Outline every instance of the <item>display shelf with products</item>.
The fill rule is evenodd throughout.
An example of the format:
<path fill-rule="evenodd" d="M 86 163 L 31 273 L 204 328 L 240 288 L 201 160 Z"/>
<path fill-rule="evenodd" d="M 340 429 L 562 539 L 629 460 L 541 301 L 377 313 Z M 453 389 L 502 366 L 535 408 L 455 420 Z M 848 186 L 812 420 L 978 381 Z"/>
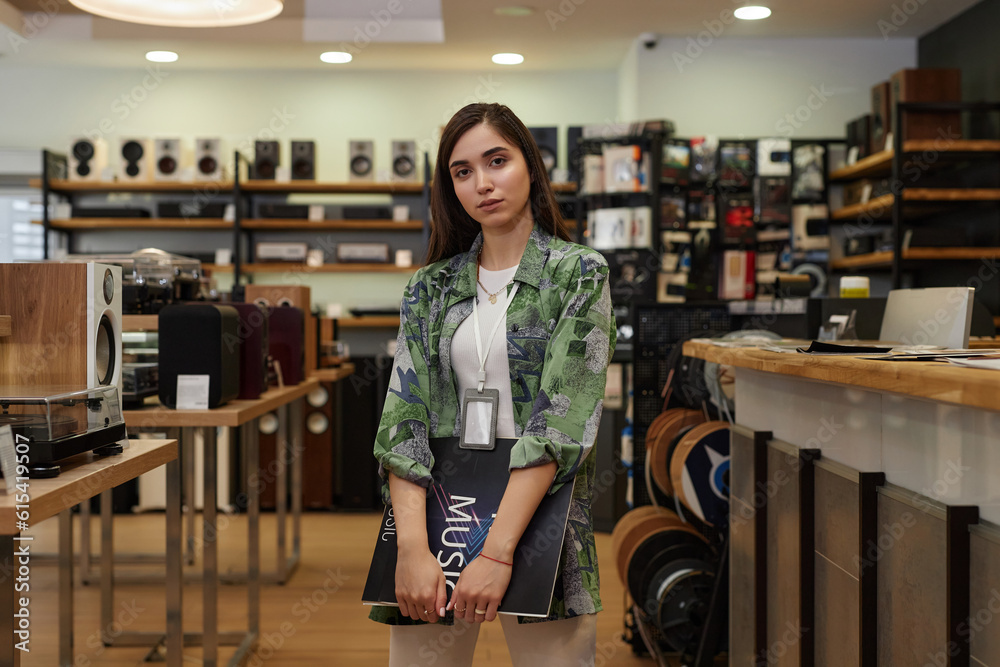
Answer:
<path fill-rule="evenodd" d="M 910 286 L 931 286 L 935 279 L 946 280 L 938 271 L 928 272 L 928 264 L 944 262 L 983 261 L 997 256 L 1000 239 L 994 228 L 1000 212 L 1000 177 L 996 174 L 1000 160 L 1000 140 L 985 138 L 961 138 L 940 132 L 938 138 L 905 138 L 902 133 L 893 134 L 892 148 L 876 153 L 832 173 L 831 180 L 861 193 L 861 199 L 833 210 L 830 219 L 844 224 L 845 244 L 856 243 L 852 238 L 871 236 L 882 240 L 867 242 L 867 251 L 835 258 L 830 269 L 841 272 L 852 271 L 891 272 L 891 288 Z M 1000 109 L 997 103 L 911 102 L 897 104 L 894 114 L 896 128 L 915 113 L 922 121 L 941 113 L 950 127 L 959 113 L 964 116 L 968 127 L 989 127 L 990 123 L 973 123 L 978 114 L 995 118 Z M 873 187 L 879 196 L 868 199 Z"/>
<path fill-rule="evenodd" d="M 299 180 L 283 182 L 244 178 L 249 171 L 249 161 L 236 151 L 233 163 L 239 166 L 232 180 L 186 182 L 166 181 L 107 182 L 66 180 L 67 157 L 45 150 L 43 154 L 43 176 L 30 184 L 42 189 L 45 202 L 57 195 L 72 205 L 76 196 L 105 194 L 150 195 L 193 193 L 201 200 L 211 197 L 224 200 L 228 209 L 227 218 L 178 217 L 53 217 L 50 205 L 43 207 L 42 220 L 36 221 L 44 227 L 43 256 L 49 257 L 49 230 L 61 232 L 68 236 L 72 253 L 73 234 L 106 230 L 218 231 L 233 232 L 230 248 L 232 260 L 228 265 L 203 264 L 204 271 L 232 274 L 234 284 L 240 285 L 244 274 L 293 272 L 304 273 L 412 273 L 418 266 L 400 267 L 392 263 L 323 263 L 319 266 L 254 261 L 255 235 L 259 233 L 289 234 L 314 232 L 345 233 L 422 233 L 420 244 L 425 249 L 429 236 L 429 162 L 425 154 L 425 178 L 423 182 L 328 182 Z M 423 219 L 408 218 L 400 222 L 389 219 L 325 219 L 319 220 L 252 217 L 254 198 L 310 194 L 402 196 L 410 198 L 409 208 L 423 212 Z M 408 249 L 419 256 L 420 250 L 413 250 L 414 242 L 407 242 Z M 332 238 L 326 240 L 328 246 L 336 242 Z M 419 197 L 419 203 L 412 202 L 412 197 Z"/>

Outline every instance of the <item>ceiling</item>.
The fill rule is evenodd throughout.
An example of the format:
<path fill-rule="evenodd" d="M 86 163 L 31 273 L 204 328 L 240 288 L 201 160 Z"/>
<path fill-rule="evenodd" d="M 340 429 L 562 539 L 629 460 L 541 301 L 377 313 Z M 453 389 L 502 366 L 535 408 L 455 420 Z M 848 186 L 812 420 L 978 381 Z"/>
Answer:
<path fill-rule="evenodd" d="M 10 64 L 129 68 L 144 64 L 143 54 L 152 48 L 178 51 L 182 59 L 172 67 L 207 69 L 256 68 L 318 69 L 331 67 L 317 59 L 322 50 L 352 50 L 355 60 L 345 67 L 378 70 L 487 70 L 501 67 L 490 63 L 492 53 L 514 51 L 526 56 L 520 70 L 616 70 L 634 39 L 643 32 L 686 39 L 710 28 L 722 29 L 722 38 L 917 38 L 973 6 L 978 0 L 874 2 L 867 0 L 762 0 L 774 10 L 771 18 L 757 22 L 727 21 L 733 8 L 745 3 L 741 0 L 524 0 L 535 12 L 526 17 L 497 16 L 495 8 L 518 3 L 484 0 L 286 0 L 282 15 L 262 24 L 226 29 L 176 29 L 151 27 L 92 17 L 61 0 L 50 0 L 60 10 L 54 15 L 39 13 L 40 0 L 0 0 L 0 67 Z M 18 26 L 26 19 L 43 27 L 26 41 L 12 40 L 7 26 Z M 902 7 L 916 8 L 911 16 Z M 375 35 L 369 42 L 363 33 Z"/>

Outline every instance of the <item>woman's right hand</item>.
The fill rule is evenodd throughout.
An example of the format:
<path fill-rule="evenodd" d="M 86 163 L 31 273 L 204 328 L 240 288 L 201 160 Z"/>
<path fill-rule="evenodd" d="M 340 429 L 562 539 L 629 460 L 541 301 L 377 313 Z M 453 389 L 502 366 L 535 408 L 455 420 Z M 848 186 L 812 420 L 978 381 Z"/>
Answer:
<path fill-rule="evenodd" d="M 408 550 L 401 547 L 398 552 L 395 576 L 396 597 L 402 614 L 412 619 L 434 623 L 444 615 L 447 596 L 445 578 L 441 566 L 428 549 L 425 547 Z"/>

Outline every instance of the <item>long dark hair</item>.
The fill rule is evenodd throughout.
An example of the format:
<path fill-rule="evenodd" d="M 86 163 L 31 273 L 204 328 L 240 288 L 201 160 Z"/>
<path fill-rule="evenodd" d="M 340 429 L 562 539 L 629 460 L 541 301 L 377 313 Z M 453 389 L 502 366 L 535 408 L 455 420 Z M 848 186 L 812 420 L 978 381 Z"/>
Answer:
<path fill-rule="evenodd" d="M 481 226 L 464 209 L 455 192 L 448 161 L 458 140 L 470 129 L 481 124 L 487 125 L 512 145 L 518 147 L 525 158 L 531 183 L 529 197 L 534 221 L 545 231 L 566 241 L 570 240 L 566 230 L 539 150 L 532 136 L 522 122 L 507 106 L 495 103 L 474 103 L 464 107 L 453 116 L 443 131 L 439 146 L 431 191 L 431 210 L 432 220 L 426 263 L 430 264 L 468 250 L 474 240 L 481 230 Z"/>

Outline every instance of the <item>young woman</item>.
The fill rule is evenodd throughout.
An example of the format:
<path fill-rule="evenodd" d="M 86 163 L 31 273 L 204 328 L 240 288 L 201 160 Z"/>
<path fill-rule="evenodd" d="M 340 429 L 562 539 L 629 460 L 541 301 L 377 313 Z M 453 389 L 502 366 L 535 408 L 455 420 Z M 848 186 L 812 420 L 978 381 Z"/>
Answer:
<path fill-rule="evenodd" d="M 521 121 L 505 105 L 472 103 L 450 120 L 441 137 L 432 190 L 432 225 L 427 265 L 416 273 L 405 290 L 392 379 L 375 444 L 386 502 L 393 504 L 397 530 L 398 557 L 395 578 L 398 607 L 373 607 L 372 619 L 391 624 L 390 665 L 471 665 L 480 622 L 493 621 L 511 577 L 514 549 L 543 496 L 576 480 L 552 607 L 546 620 L 500 617 L 514 665 L 593 665 L 596 639 L 596 612 L 600 611 L 599 582 L 590 506 L 595 474 L 593 447 L 601 415 L 607 366 L 614 348 L 615 336 L 606 262 L 599 253 L 568 241 L 537 145 Z M 467 389 L 479 387 L 482 355 L 485 359 L 485 386 L 499 391 L 496 436 L 517 439 L 510 458 L 510 479 L 481 554 L 464 568 L 448 604 L 443 570 L 428 546 L 425 503 L 433 465 L 428 439 L 461 434 L 461 401 Z M 482 353 L 477 348 L 475 318 L 479 319 Z M 506 334 L 488 339 L 495 326 Z"/>

